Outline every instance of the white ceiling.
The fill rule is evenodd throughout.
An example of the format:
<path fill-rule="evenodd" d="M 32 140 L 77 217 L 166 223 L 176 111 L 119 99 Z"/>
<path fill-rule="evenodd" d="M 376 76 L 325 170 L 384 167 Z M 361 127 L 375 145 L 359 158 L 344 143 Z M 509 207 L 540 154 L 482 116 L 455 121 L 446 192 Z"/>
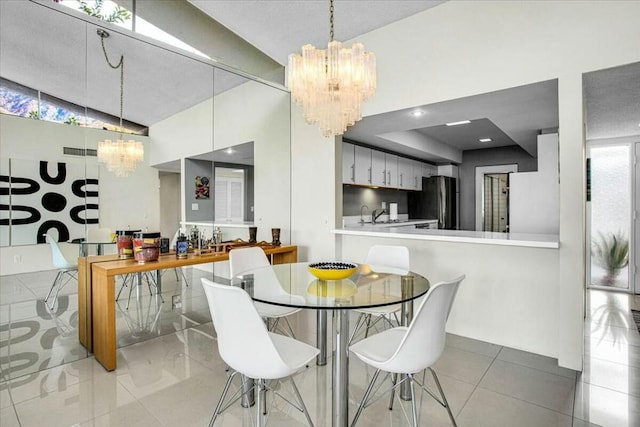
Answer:
<path fill-rule="evenodd" d="M 1 1 L 0 76 L 67 100 L 118 116 L 119 73 L 109 68 L 104 59 L 96 29 L 104 24 L 92 18 L 86 23 L 68 16 L 69 10 L 53 3 L 46 7 L 26 1 Z M 408 145 L 399 143 L 398 133 L 410 131 L 411 138 L 430 138 L 426 145 L 450 144 L 451 151 L 469 149 L 475 122 L 466 129 L 467 136 L 459 129 L 447 137 L 441 133 L 427 136 L 429 127 L 440 126 L 448 121 L 486 119 L 528 152 L 535 153 L 535 135 L 539 130 L 557 127 L 557 84 L 552 81 L 451 101 L 366 117 L 347 132 L 346 137 L 439 163 L 452 161 L 450 157 L 437 155 L 416 143 Z M 111 37 L 106 40 L 106 48 L 113 63 L 123 51 L 125 55 L 125 81 L 124 118 L 144 125 L 150 125 L 209 98 L 212 94 L 241 83 L 245 79 L 224 71 L 217 71 L 215 77 L 211 68 L 197 61 L 135 39 L 111 28 Z M 289 53 L 296 52 L 306 43 L 325 46 L 328 38 L 328 2 L 310 0 L 288 1 L 269 0 L 225 1 L 189 0 L 195 5 L 282 64 Z M 588 139 L 640 134 L 640 63 L 620 68 L 585 74 L 585 97 Z M 441 1 L 353 0 L 335 0 L 335 39 L 348 40 L 389 23 L 438 5 Z M 417 119 L 406 113 L 415 108 L 423 108 L 427 114 Z M 65 13 L 51 12 L 63 8 Z"/>
<path fill-rule="evenodd" d="M 454 150 L 495 147 L 509 144 L 509 139 L 532 155 L 536 154 L 536 136 L 540 130 L 550 130 L 558 127 L 557 81 L 552 81 L 426 106 L 418 106 L 408 109 L 365 118 L 349 129 L 345 136 L 355 140 L 438 163 L 453 162 L 452 156 L 442 156 L 438 150 L 429 150 L 430 146 L 437 145 L 434 141 L 452 146 Z M 250 0 L 234 1 L 188 0 L 188 1 L 283 65 L 287 63 L 288 54 L 298 52 L 301 46 L 308 43 L 324 48 L 328 40 L 328 1 L 303 0 L 281 1 Z M 626 135 L 640 135 L 640 99 L 638 85 L 640 85 L 640 64 L 622 70 L 606 70 L 585 75 L 585 103 L 587 111 L 587 138 L 612 137 Z M 352 40 L 365 33 L 443 3 L 443 1 L 351 0 L 335 0 L 335 40 Z M 498 138 L 493 143 L 478 145 L 477 139 L 485 130 L 478 120 L 463 128 L 445 129 L 438 127 L 449 121 L 486 118 L 498 128 L 506 138 Z M 408 111 L 421 107 L 429 113 L 419 118 L 408 116 Z M 442 131 L 437 134 L 423 129 L 434 126 Z M 419 136 L 430 140 L 416 142 Z"/>
<path fill-rule="evenodd" d="M 517 144 L 532 155 L 536 154 L 537 135 L 542 130 L 552 130 L 558 128 L 558 103 L 557 80 L 542 82 L 474 96 L 422 106 L 366 117 L 346 132 L 345 137 L 357 141 L 437 163 L 459 163 L 464 150 L 489 148 Z M 446 123 L 468 120 L 472 123 L 456 126 L 444 126 Z M 481 143 L 477 140 L 489 136 L 495 140 L 489 143 Z M 411 115 L 415 111 L 422 111 L 424 115 L 417 117 Z M 443 144 L 449 146 L 450 150 L 439 149 Z"/>
<path fill-rule="evenodd" d="M 192 4 L 281 64 L 286 66 L 289 54 L 299 52 L 301 47 L 306 44 L 311 44 L 319 48 L 325 48 L 329 40 L 329 0 L 244 0 L 240 1 L 200 0 L 187 0 Z M 386 25 L 443 3 L 444 0 L 433 1 L 423 0 L 334 0 L 334 40 L 346 41 Z"/>
<path fill-rule="evenodd" d="M 124 54 L 124 119 L 149 126 L 212 97 L 214 92 L 219 93 L 246 81 L 243 77 L 212 67 L 206 64 L 125 35 L 126 31 L 95 20 L 97 25 L 79 20 L 68 15 L 72 10 L 60 6 L 52 9 L 27 1 L 0 1 L 0 50 L 2 57 L 0 64 L 0 73 L 2 77 L 76 104 L 119 116 L 119 100 L 120 72 L 109 67 L 105 59 L 96 29 L 105 27 L 111 35 L 105 41 L 105 48 L 112 64 L 117 64 L 121 54 Z M 55 12 L 62 9 L 65 13 Z"/>

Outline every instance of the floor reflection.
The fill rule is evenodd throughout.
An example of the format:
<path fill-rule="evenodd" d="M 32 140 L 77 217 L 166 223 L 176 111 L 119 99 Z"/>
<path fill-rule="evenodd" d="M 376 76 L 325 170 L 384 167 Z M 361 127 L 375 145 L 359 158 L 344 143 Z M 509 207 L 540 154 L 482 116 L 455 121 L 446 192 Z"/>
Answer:
<path fill-rule="evenodd" d="M 16 378 L 84 358 L 88 356 L 87 351 L 78 343 L 78 327 L 77 295 L 64 295 L 58 297 L 58 303 L 53 311 L 41 300 L 26 301 L 2 306 L 3 310 L 8 310 L 8 319 L 0 325 L 0 362 L 4 379 L 11 379 Z"/>

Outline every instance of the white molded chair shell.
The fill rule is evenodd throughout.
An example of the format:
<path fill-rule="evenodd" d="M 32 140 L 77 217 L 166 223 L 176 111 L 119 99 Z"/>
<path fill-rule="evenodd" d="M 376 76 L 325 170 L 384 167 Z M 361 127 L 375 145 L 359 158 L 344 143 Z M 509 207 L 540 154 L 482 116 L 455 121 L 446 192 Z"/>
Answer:
<path fill-rule="evenodd" d="M 209 305 L 214 326 L 217 333 L 217 339 L 220 356 L 231 368 L 251 378 L 262 379 L 276 379 L 290 376 L 302 368 L 319 353 L 318 349 L 289 337 L 268 332 L 264 323 L 255 308 L 250 297 L 243 289 L 232 286 L 218 284 L 202 277 L 202 282 Z"/>
<path fill-rule="evenodd" d="M 281 301 L 286 304 L 305 304 L 304 297 L 288 294 L 282 287 L 274 271 L 270 267 L 269 261 L 266 255 L 262 249 L 258 247 L 251 247 L 245 248 L 234 249 L 229 252 L 230 272 L 232 278 L 240 274 L 246 273 L 258 269 L 254 273 L 254 297 L 271 301 Z M 276 318 L 290 315 L 299 311 L 301 309 L 258 302 L 254 302 L 256 308 L 261 317 Z"/>
<path fill-rule="evenodd" d="M 440 357 L 444 348 L 446 336 L 445 325 L 459 285 L 465 276 L 463 275 L 453 280 L 433 285 L 420 305 L 409 327 L 399 327 L 387 330 L 352 345 L 349 349 L 366 363 L 376 368 L 387 372 L 408 374 L 419 372 L 433 365 Z"/>
<path fill-rule="evenodd" d="M 56 238 L 49 232 L 46 235 L 46 239 L 51 249 L 52 255 L 52 260 L 54 268 L 60 270 L 77 270 L 78 266 L 77 261 L 68 259 L 64 254 L 58 243 Z"/>
<path fill-rule="evenodd" d="M 369 265 L 373 271 L 381 273 L 390 273 L 404 275 L 408 274 L 410 267 L 410 257 L 408 248 L 403 246 L 381 245 L 374 245 L 369 250 L 364 263 Z M 370 308 L 364 308 L 355 310 L 363 315 L 378 316 L 389 316 L 401 309 L 401 304 L 395 304 L 386 306 Z M 354 335 L 360 330 L 360 318 L 359 317 Z M 365 334 L 368 335 L 368 328 Z"/>
<path fill-rule="evenodd" d="M 396 327 L 365 339 L 351 346 L 350 350 L 364 362 L 376 369 L 362 399 L 351 425 L 355 426 L 363 410 L 372 402 L 371 395 L 378 377 L 381 371 L 392 373 L 391 379 L 392 384 L 389 410 L 393 408 L 394 398 L 396 387 L 408 385 L 411 395 L 413 426 L 418 427 L 418 413 L 414 385 L 417 384 L 446 409 L 453 426 L 457 426 L 456 422 L 437 375 L 431 366 L 440 358 L 444 348 L 446 336 L 446 322 L 459 286 L 465 276 L 463 275 L 453 280 L 433 285 L 422 299 L 409 327 Z M 440 398 L 426 388 L 424 384 L 424 375 L 422 384 L 415 378 L 415 374 L 426 369 L 430 371 L 440 394 Z M 401 380 L 397 381 L 397 374 L 407 375 Z"/>
<path fill-rule="evenodd" d="M 410 258 L 408 248 L 403 246 L 379 245 L 374 245 L 369 250 L 365 262 L 367 264 L 371 267 L 373 271 L 384 273 L 384 272 L 402 274 L 407 274 L 410 269 Z"/>

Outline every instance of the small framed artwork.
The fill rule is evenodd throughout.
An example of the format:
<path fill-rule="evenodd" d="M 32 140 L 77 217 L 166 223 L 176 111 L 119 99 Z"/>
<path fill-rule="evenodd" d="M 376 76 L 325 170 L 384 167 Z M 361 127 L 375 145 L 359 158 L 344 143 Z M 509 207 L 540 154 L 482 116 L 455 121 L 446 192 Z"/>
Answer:
<path fill-rule="evenodd" d="M 210 199 L 210 181 L 209 177 L 203 176 L 195 176 L 195 199 Z"/>

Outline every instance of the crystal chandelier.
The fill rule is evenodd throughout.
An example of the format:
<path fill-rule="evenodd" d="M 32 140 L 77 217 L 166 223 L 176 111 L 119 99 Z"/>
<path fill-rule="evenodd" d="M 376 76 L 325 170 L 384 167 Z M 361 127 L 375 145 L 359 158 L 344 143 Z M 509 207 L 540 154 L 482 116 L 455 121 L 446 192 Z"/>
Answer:
<path fill-rule="evenodd" d="M 133 140 L 125 141 L 122 134 L 123 130 L 123 118 L 124 58 L 122 54 L 119 63 L 114 66 L 109 60 L 104 43 L 104 39 L 109 37 L 109 33 L 99 28 L 97 32 L 101 39 L 101 43 L 105 58 L 109 66 L 113 69 L 120 69 L 120 108 L 119 127 L 120 135 L 117 141 L 113 141 L 109 139 L 98 142 L 98 147 L 97 151 L 98 161 L 104 163 L 109 171 L 113 173 L 118 177 L 126 177 L 136 169 L 136 164 L 144 159 L 144 148 L 141 142 Z"/>
<path fill-rule="evenodd" d="M 331 137 L 343 134 L 349 126 L 362 119 L 361 104 L 373 96 L 376 89 L 376 68 L 375 55 L 370 52 L 365 52 L 363 44 L 355 43 L 350 49 L 342 47 L 342 43 L 334 40 L 333 0 L 330 0 L 330 41 L 326 50 L 317 49 L 309 44 L 302 46 L 302 54 L 290 54 L 288 65 L 288 85 L 295 103 L 303 107 L 305 121 L 310 124 L 318 123 L 324 137 Z"/>

